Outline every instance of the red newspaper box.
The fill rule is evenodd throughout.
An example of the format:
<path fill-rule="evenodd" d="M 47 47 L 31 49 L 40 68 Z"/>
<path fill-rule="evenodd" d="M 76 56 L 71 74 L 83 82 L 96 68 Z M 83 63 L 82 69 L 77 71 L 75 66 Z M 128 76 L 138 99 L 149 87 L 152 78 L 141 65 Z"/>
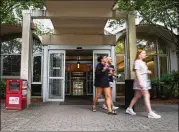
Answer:
<path fill-rule="evenodd" d="M 28 84 L 26 80 L 20 79 L 10 79 L 6 80 L 6 109 L 11 110 L 21 110 L 27 108 L 27 92 Z"/>

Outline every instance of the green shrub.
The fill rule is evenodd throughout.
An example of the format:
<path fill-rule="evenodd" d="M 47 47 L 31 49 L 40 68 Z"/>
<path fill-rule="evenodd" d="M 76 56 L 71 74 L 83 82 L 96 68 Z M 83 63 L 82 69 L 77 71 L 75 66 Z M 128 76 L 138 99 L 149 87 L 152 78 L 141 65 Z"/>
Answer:
<path fill-rule="evenodd" d="M 179 86 L 178 88 L 179 84 L 179 71 L 173 71 L 170 73 L 164 74 L 159 78 L 161 79 L 157 78 L 151 81 L 152 83 L 152 87 L 151 94 L 152 98 L 154 94 L 155 95 L 158 97 L 167 99 L 171 98 L 175 98 L 179 97 Z"/>
<path fill-rule="evenodd" d="M 1 92 L 0 97 L 3 98 L 4 98 L 6 94 L 5 95 L 6 89 L 6 79 L 1 79 Z"/>

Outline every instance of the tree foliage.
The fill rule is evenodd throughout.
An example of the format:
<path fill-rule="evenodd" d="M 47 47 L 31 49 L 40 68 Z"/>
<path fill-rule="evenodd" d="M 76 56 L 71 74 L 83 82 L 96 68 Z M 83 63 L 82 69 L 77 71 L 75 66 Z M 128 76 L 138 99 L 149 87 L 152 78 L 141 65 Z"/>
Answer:
<path fill-rule="evenodd" d="M 5 23 L 8 24 L 13 24 L 18 23 L 22 21 L 22 10 L 35 9 L 40 8 L 38 9 L 42 9 L 44 5 L 43 2 L 43 0 L 1 0 L 0 5 L 1 9 L 0 7 L 0 14 L 1 24 Z"/>
<path fill-rule="evenodd" d="M 174 34 L 176 34 L 177 30 L 179 27 L 179 1 L 177 0 L 117 0 L 117 3 L 118 5 L 116 9 L 120 11 L 134 12 L 138 12 L 139 16 L 137 16 L 142 18 L 141 24 L 147 24 L 156 25 L 154 26 L 162 25 L 165 29 L 170 31 L 170 33 L 169 34 L 171 39 L 170 42 L 172 42 L 177 46 L 178 52 L 179 50 L 179 42 L 176 38 L 178 37 Z M 162 37 L 164 37 L 163 35 Z"/>

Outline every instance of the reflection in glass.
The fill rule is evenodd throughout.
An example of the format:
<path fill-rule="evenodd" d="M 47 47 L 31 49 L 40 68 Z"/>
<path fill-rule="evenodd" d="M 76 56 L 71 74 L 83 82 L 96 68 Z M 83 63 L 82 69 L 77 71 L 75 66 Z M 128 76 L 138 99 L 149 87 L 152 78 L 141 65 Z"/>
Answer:
<path fill-rule="evenodd" d="M 50 54 L 50 77 L 62 77 L 63 75 L 63 70 L 64 72 L 63 65 L 63 57 L 64 59 L 63 54 L 59 53 L 52 53 L 54 54 Z"/>
<path fill-rule="evenodd" d="M 117 72 L 116 70 L 117 76 L 117 82 L 124 82 L 125 78 L 125 73 L 124 70 L 125 72 L 124 67 L 124 63 L 125 65 L 124 60 L 124 56 L 116 56 L 116 66 Z"/>
<path fill-rule="evenodd" d="M 21 52 L 21 47 L 22 39 L 21 38 L 17 38 L 9 41 L 6 41 L 1 43 L 1 54 L 20 54 Z"/>
<path fill-rule="evenodd" d="M 3 57 L 3 73 L 2 71 L 3 76 L 19 76 L 20 74 L 20 69 L 21 59 L 21 55 L 5 55 L 1 56 Z"/>
<path fill-rule="evenodd" d="M 59 79 L 49 79 L 49 98 L 52 99 L 58 99 L 62 98 L 62 92 L 63 84 L 63 80 Z"/>
<path fill-rule="evenodd" d="M 33 39 L 33 53 L 41 53 L 42 51 L 42 45 L 40 41 L 35 39 Z"/>
<path fill-rule="evenodd" d="M 125 52 L 125 44 L 124 39 L 119 41 L 118 41 L 115 47 L 115 53 L 118 54 L 124 54 Z"/>
<path fill-rule="evenodd" d="M 124 96 L 125 94 L 125 84 L 117 84 L 116 87 L 116 96 Z"/>
<path fill-rule="evenodd" d="M 33 82 L 41 82 L 41 56 L 34 56 L 33 67 Z"/>
<path fill-rule="evenodd" d="M 160 77 L 162 74 L 166 74 L 167 72 L 167 56 L 161 56 L 159 57 L 160 59 Z"/>
<path fill-rule="evenodd" d="M 166 49 L 167 51 L 166 46 L 164 42 L 160 40 L 158 43 L 158 51 L 159 49 L 158 53 L 161 54 L 166 54 L 166 52 L 167 54 Z"/>
<path fill-rule="evenodd" d="M 144 48 L 145 51 L 146 49 L 146 53 L 149 54 L 153 55 L 156 54 L 156 45 L 153 41 L 149 41 L 144 39 L 137 39 L 137 47 L 140 48 Z"/>
<path fill-rule="evenodd" d="M 157 56 L 155 56 L 149 55 L 151 56 L 147 56 L 147 59 L 146 57 L 145 62 L 147 63 L 148 69 L 153 73 L 148 76 L 152 79 L 156 77 L 157 77 Z"/>

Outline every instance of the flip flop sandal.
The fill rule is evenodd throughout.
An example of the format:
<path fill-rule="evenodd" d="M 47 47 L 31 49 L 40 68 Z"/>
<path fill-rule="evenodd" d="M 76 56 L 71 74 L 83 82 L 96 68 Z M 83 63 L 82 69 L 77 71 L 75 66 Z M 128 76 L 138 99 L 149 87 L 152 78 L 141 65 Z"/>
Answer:
<path fill-rule="evenodd" d="M 112 112 L 107 112 L 108 115 L 117 115 L 117 111 L 110 111 Z"/>

